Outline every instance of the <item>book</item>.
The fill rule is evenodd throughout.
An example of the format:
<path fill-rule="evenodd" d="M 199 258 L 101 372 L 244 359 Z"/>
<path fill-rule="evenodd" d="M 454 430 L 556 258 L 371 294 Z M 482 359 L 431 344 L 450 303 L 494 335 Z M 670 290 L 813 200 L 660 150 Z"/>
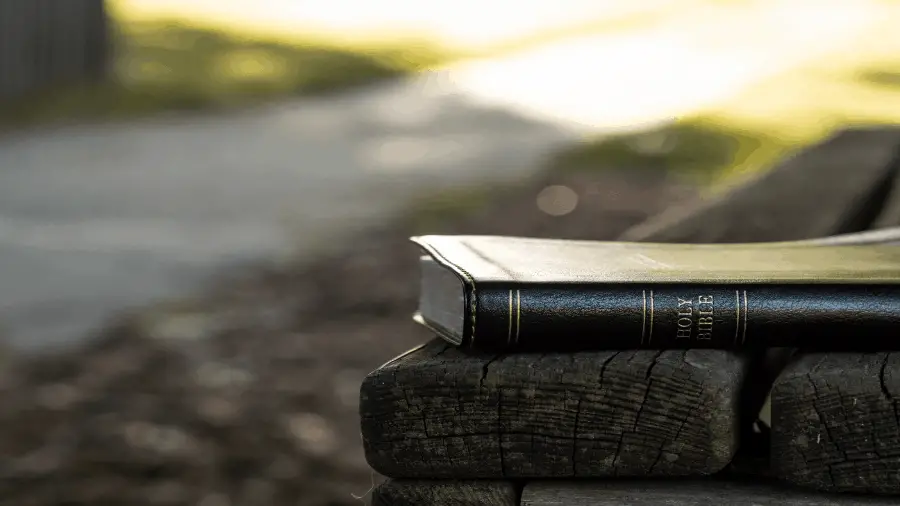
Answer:
<path fill-rule="evenodd" d="M 570 351 L 596 349 L 636 349 L 777 347 L 880 348 L 900 347 L 900 248 L 896 247 L 897 230 L 802 241 L 743 244 L 684 244 L 587 241 L 491 236 L 419 236 L 411 239 L 422 248 L 420 300 L 414 319 L 453 345 L 491 350 Z"/>

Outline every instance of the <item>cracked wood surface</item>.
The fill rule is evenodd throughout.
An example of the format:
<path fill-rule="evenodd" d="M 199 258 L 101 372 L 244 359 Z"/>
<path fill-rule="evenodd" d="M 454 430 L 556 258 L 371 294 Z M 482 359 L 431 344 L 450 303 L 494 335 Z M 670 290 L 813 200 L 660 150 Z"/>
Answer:
<path fill-rule="evenodd" d="M 780 162 L 772 169 L 724 193 L 667 211 L 627 231 L 620 239 L 643 241 L 721 243 L 774 241 L 812 238 L 898 225 L 900 216 L 900 127 L 874 126 L 844 130 Z M 787 348 L 747 354 L 742 404 L 745 412 L 744 437 L 753 437 L 747 429 L 765 402 L 773 381 L 791 353 Z"/>
<path fill-rule="evenodd" d="M 521 506 L 654 506 L 658 505 L 675 506 L 885 506 L 898 504 L 896 500 L 885 498 L 828 495 L 781 487 L 768 483 L 753 484 L 718 481 L 656 482 L 564 482 L 536 482 L 526 484 L 522 493 Z"/>
<path fill-rule="evenodd" d="M 875 128 L 846 131 L 803 153 L 786 161 L 767 175 L 746 183 L 725 197 L 666 214 L 626 233 L 622 238 L 629 240 L 684 242 L 724 242 L 796 239 L 896 225 L 900 219 L 896 172 L 900 130 Z M 536 447 L 514 431 L 516 419 L 503 414 L 504 424 L 498 422 L 502 413 L 521 413 L 522 406 L 536 405 L 541 389 L 494 388 L 492 395 L 504 401 L 494 416 L 501 430 L 496 434 L 481 433 L 469 416 L 478 410 L 472 403 L 484 385 L 507 376 L 506 369 L 499 373 L 490 358 L 480 357 L 480 365 L 468 364 L 478 381 L 478 387 L 469 386 L 459 398 L 474 398 L 457 404 L 464 416 L 453 416 L 446 384 L 429 400 L 426 394 L 383 402 L 363 420 L 365 438 L 367 424 L 378 424 L 381 435 L 400 438 L 418 419 L 421 429 L 409 431 L 417 440 L 392 449 L 386 440 L 366 442 L 369 459 L 426 476 L 431 471 L 415 469 L 432 456 L 446 470 L 467 461 L 476 463 L 466 472 L 474 476 L 487 467 L 493 471 L 551 469 L 556 477 L 587 470 L 570 457 L 567 469 L 564 452 L 552 453 L 566 437 L 553 437 L 574 426 L 587 445 L 601 445 L 604 437 L 585 432 L 584 402 L 560 396 L 539 415 L 543 423 Z M 824 382 L 818 395 L 780 388 L 773 410 L 777 417 L 774 446 L 776 474 L 796 483 L 816 486 L 812 471 L 821 470 L 823 460 L 837 468 L 840 479 L 855 480 L 855 486 L 827 487 L 819 473 L 819 489 L 883 492 L 890 484 L 888 469 L 897 469 L 898 439 L 893 398 L 898 390 L 892 356 L 878 354 L 869 357 L 871 365 L 882 361 L 872 383 L 874 366 L 853 369 L 843 388 L 853 385 L 882 407 L 871 416 L 858 414 L 854 436 L 846 418 L 841 419 L 837 399 L 847 399 L 831 392 L 838 379 Z M 656 484 L 615 481 L 574 484 L 563 482 L 526 484 L 521 505 L 654 504 L 775 504 L 788 506 L 892 504 L 897 501 L 842 495 L 818 495 L 767 484 L 704 483 L 697 485 L 668 482 Z M 778 356 L 737 358 L 724 352 L 713 359 L 730 365 L 723 369 L 746 382 L 742 400 L 745 412 L 760 404 L 785 355 L 774 350 Z M 878 446 L 882 461 L 858 460 L 855 453 L 810 454 L 810 443 L 822 443 L 818 433 L 809 435 L 817 420 L 829 420 L 830 435 L 856 449 L 866 444 Z M 420 356 L 415 367 L 451 384 L 466 376 L 454 369 L 468 362 L 444 362 L 443 367 Z M 609 474 L 621 474 L 615 463 L 647 460 L 631 447 L 617 445 L 612 458 L 590 464 Z M 430 419 L 421 414 L 430 401 L 446 407 L 442 414 Z M 392 419 L 382 409 L 406 401 L 408 410 Z M 620 420 L 637 412 L 631 407 L 609 406 Z M 460 457 L 460 448 L 472 449 L 467 443 L 479 445 L 472 457 Z M 812 362 L 807 361 L 791 366 L 801 377 Z M 734 408 L 708 416 L 736 418 Z M 605 431 L 606 437 L 623 427 L 619 421 Z M 866 430 L 881 435 L 878 440 L 858 435 Z M 811 401 L 810 395 L 825 402 L 823 408 Z M 492 407 L 481 405 L 481 412 L 487 414 Z M 857 410 L 859 396 L 849 402 Z M 840 361 L 839 356 L 829 356 L 827 361 Z M 493 375 L 482 374 L 485 364 Z M 805 454 L 793 446 L 802 443 Z M 421 436 L 426 428 L 430 431 L 424 441 Z M 659 374 L 664 370 L 656 367 L 651 374 Z M 446 498 L 459 497 L 448 491 Z M 523 364 L 525 368 L 544 365 Z"/>
<path fill-rule="evenodd" d="M 519 502 L 519 488 L 508 482 L 476 480 L 467 481 L 405 480 L 387 480 L 372 491 L 372 506 L 517 506 Z"/>
<path fill-rule="evenodd" d="M 897 403 L 900 398 L 900 354 L 887 352 L 865 353 L 858 352 L 798 354 L 774 382 L 771 398 L 772 440 L 772 467 L 776 474 L 793 483 L 821 490 L 900 494 L 900 420 Z M 895 178 L 876 193 L 882 197 L 869 228 L 880 228 L 900 225 L 900 178 Z M 880 149 L 886 153 L 894 152 L 887 165 L 895 174 L 900 164 L 900 138 Z M 888 137 L 879 140 L 888 143 Z"/>
<path fill-rule="evenodd" d="M 788 366 L 776 381 L 772 395 L 772 467 L 778 475 L 793 483 L 821 490 L 900 494 L 900 420 L 897 403 L 900 398 L 900 353 L 879 352 L 875 353 L 820 353 L 804 355 Z"/>
<path fill-rule="evenodd" d="M 360 408 L 362 432 L 367 460 L 373 469 L 389 477 L 479 479 L 518 478 L 703 475 L 717 472 L 729 463 L 737 448 L 737 406 L 742 367 L 737 355 L 709 350 L 595 352 L 493 355 L 465 353 L 437 339 L 371 373 L 362 384 Z"/>

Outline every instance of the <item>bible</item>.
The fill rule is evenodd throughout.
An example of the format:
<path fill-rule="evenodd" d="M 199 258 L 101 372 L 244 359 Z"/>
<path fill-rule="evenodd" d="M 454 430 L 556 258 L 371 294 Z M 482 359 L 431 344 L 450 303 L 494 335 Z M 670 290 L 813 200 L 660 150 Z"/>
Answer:
<path fill-rule="evenodd" d="M 684 244 L 587 241 L 493 236 L 420 236 L 411 239 L 422 248 L 420 300 L 414 319 L 453 345 L 491 350 L 573 351 L 590 349 L 793 347 L 900 349 L 900 292 L 900 249 L 896 245 L 896 230 L 879 233 L 850 234 L 815 240 L 743 244 Z"/>

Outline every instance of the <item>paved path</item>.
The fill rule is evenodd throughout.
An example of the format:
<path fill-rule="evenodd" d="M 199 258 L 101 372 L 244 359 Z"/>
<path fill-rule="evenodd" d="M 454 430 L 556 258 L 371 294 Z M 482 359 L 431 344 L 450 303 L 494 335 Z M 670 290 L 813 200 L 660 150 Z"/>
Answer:
<path fill-rule="evenodd" d="M 686 12 L 637 31 L 569 40 L 497 61 L 471 63 L 411 79 L 326 99 L 303 99 L 234 115 L 167 117 L 130 123 L 55 129 L 0 137 L 0 333 L 16 347 L 40 350 L 74 342 L 114 311 L 190 291 L 207 276 L 232 262 L 290 254 L 308 257 L 328 241 L 387 216 L 426 186 L 519 177 L 536 169 L 542 156 L 589 133 L 636 128 L 669 121 L 725 99 L 768 77 L 823 57 L 883 20 L 862 1 L 835 9 L 826 17 L 815 2 L 784 2 L 785 8 L 730 7 Z M 800 3 L 820 14 L 813 20 Z"/>
<path fill-rule="evenodd" d="M 95 325 L 113 309 L 144 303 L 150 299 L 186 291 L 215 269 L 230 262 L 273 255 L 310 253 L 330 238 L 384 217 L 432 179 L 443 183 L 517 174 L 548 149 L 574 139 L 573 135 L 553 125 L 527 120 L 507 111 L 490 109 L 444 93 L 436 78 L 420 83 L 399 83 L 327 100 L 300 100 L 234 116 L 154 120 L 131 124 L 67 129 L 0 138 L 0 314 L 0 322 L 15 346 L 40 345 L 65 341 Z"/>

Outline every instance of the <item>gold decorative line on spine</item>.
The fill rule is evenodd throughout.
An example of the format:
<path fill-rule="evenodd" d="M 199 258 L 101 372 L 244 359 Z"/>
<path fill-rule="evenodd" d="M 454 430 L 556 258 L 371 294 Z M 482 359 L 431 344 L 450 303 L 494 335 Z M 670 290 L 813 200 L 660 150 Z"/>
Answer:
<path fill-rule="evenodd" d="M 738 341 L 740 328 L 740 294 L 738 290 L 735 291 L 736 303 L 736 308 L 735 331 L 734 344 L 736 345 Z"/>
<path fill-rule="evenodd" d="M 649 290 L 650 306 L 650 324 L 648 338 L 647 342 L 650 343 L 652 339 L 653 330 L 654 316 L 654 305 L 653 290 Z"/>
<path fill-rule="evenodd" d="M 517 311 L 516 326 L 516 342 L 518 345 L 519 339 L 520 330 L 521 310 L 521 304 L 520 291 L 516 289 L 516 307 Z"/>
<path fill-rule="evenodd" d="M 748 306 L 747 291 L 745 290 L 743 291 L 744 309 L 744 319 L 743 330 L 742 343 L 746 342 L 747 327 L 748 315 Z"/>
<path fill-rule="evenodd" d="M 507 342 L 510 343 L 512 339 L 512 335 L 513 313 L 513 290 L 509 290 L 509 319 L 508 338 Z"/>
<path fill-rule="evenodd" d="M 642 304 L 642 327 L 641 329 L 640 342 L 642 346 L 644 344 L 644 340 L 646 328 L 647 306 L 646 290 L 642 290 L 642 297 L 643 301 Z"/>

